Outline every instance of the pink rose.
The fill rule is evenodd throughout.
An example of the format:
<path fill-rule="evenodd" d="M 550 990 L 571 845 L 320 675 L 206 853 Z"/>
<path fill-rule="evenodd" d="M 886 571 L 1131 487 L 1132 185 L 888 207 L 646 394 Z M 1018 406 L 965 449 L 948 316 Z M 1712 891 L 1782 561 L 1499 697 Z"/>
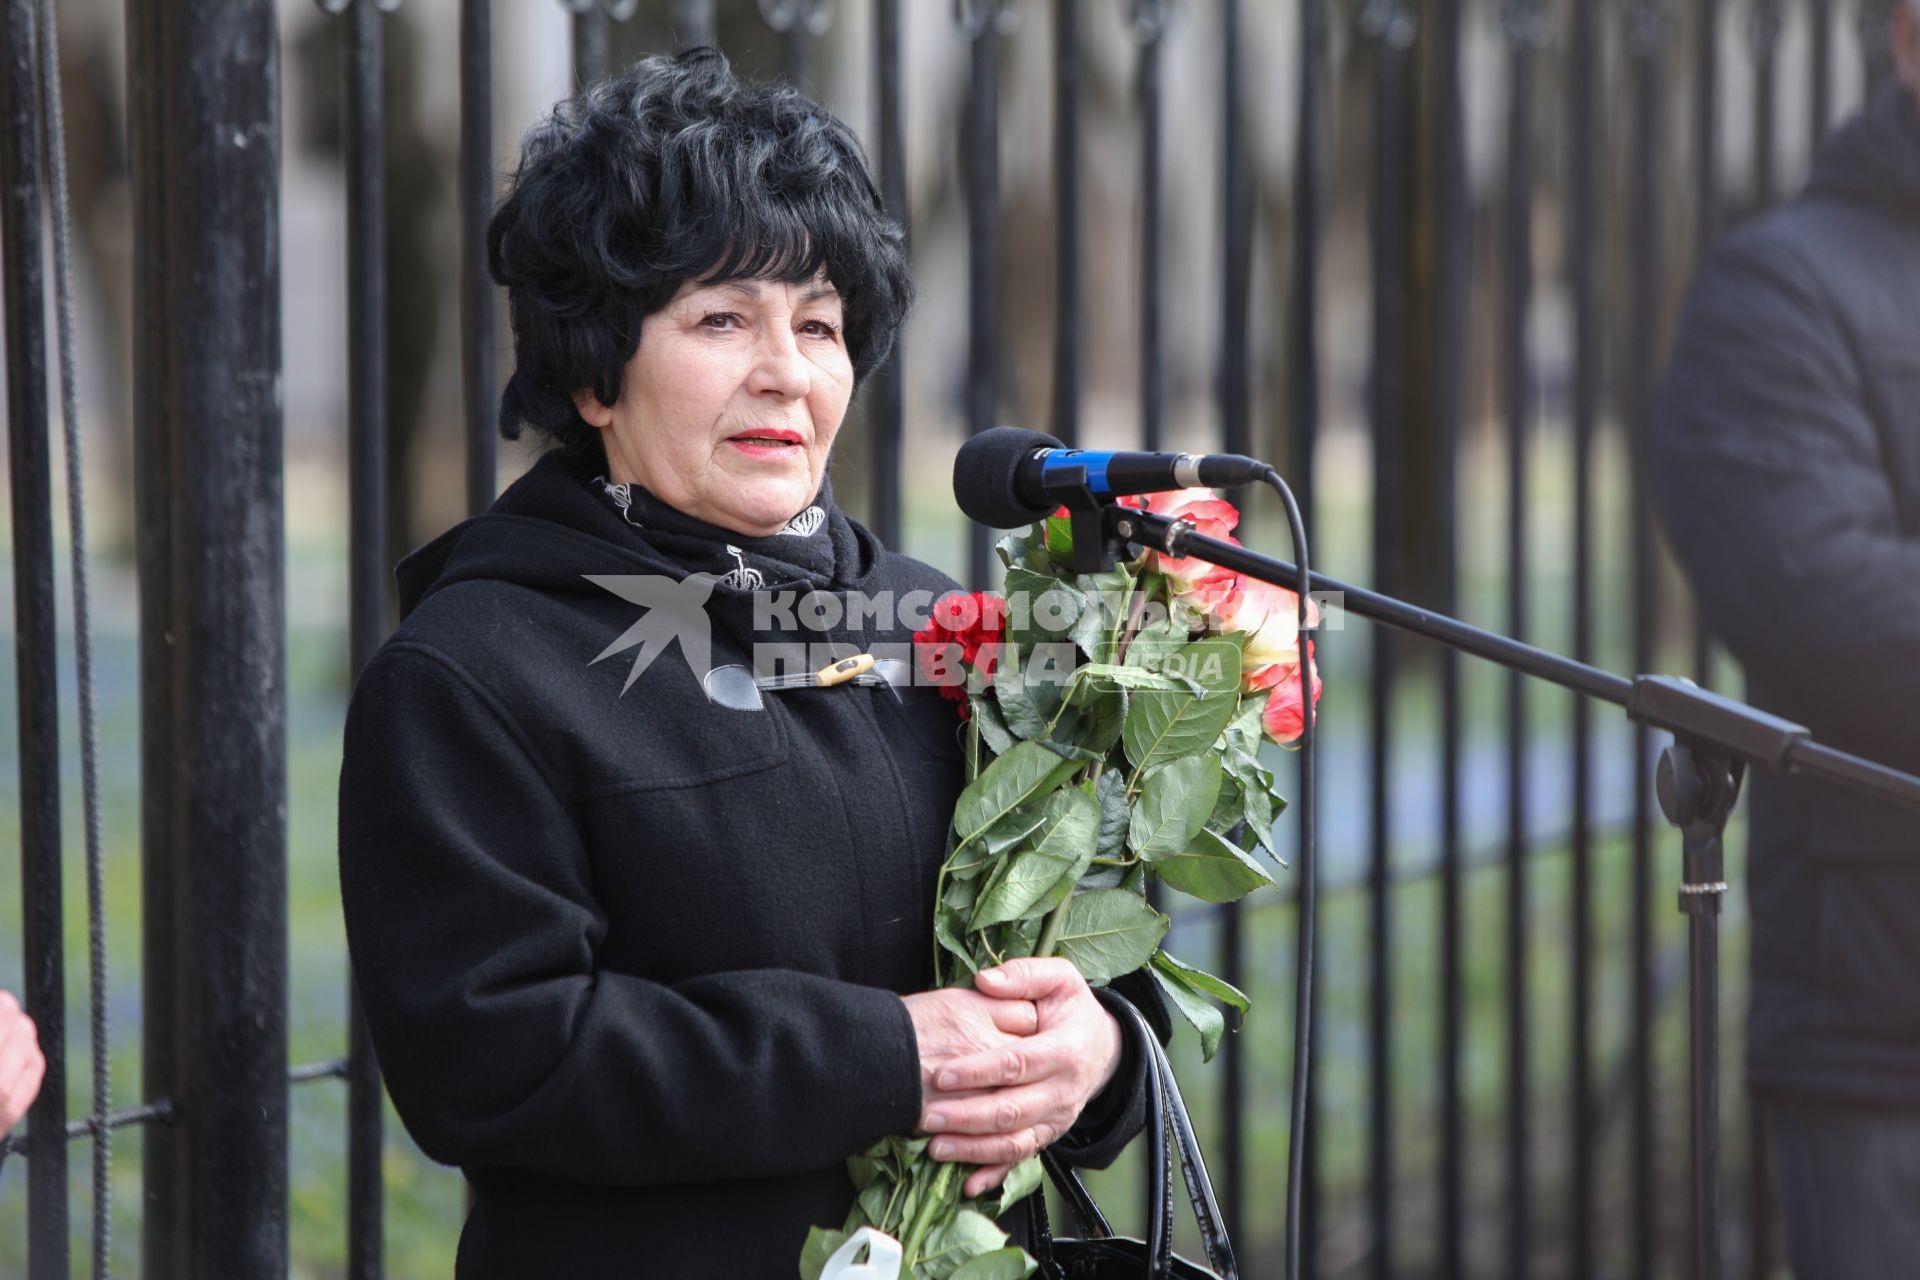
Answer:
<path fill-rule="evenodd" d="M 1194 581 L 1183 583 L 1173 578 L 1169 579 L 1174 605 L 1204 618 L 1213 614 L 1235 592 L 1240 578 L 1231 571 L 1212 566 L 1207 566 L 1211 571 Z M 1169 562 L 1182 565 L 1200 563 L 1189 559 Z"/>
<path fill-rule="evenodd" d="M 1298 663 L 1276 665 L 1277 676 L 1262 714 L 1263 729 L 1275 743 L 1286 744 L 1298 740 L 1303 733 L 1304 723 Z M 1322 694 L 1322 682 L 1315 663 L 1309 658 L 1313 702 L 1316 710 Z"/>
<path fill-rule="evenodd" d="M 1225 632 L 1243 632 L 1248 636 L 1242 668 L 1247 674 L 1244 687 L 1248 690 L 1270 686 L 1270 680 L 1257 684 L 1253 681 L 1266 675 L 1265 669 L 1277 664 L 1290 664 L 1299 661 L 1298 598 L 1296 592 L 1243 576 L 1236 587 L 1212 611 Z M 1309 627 L 1319 625 L 1319 606 L 1310 599 L 1308 613 Z"/>
<path fill-rule="evenodd" d="M 1195 533 L 1240 545 L 1230 536 L 1240 520 L 1239 513 L 1233 505 L 1204 487 L 1147 495 L 1142 506 L 1151 513 L 1191 522 L 1195 527 Z M 1216 566 L 1194 557 L 1176 558 L 1150 552 L 1149 567 L 1169 578 L 1175 597 L 1184 596 L 1198 584 L 1223 572 Z"/>

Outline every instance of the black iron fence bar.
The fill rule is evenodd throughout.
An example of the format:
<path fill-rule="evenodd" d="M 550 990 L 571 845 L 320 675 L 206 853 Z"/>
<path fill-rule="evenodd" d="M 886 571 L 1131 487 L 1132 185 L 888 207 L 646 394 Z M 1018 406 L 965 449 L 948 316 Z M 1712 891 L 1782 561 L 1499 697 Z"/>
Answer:
<path fill-rule="evenodd" d="M 1077 445 L 1080 419 L 1081 323 L 1080 78 L 1079 0 L 1054 0 L 1054 78 L 1055 314 L 1051 433 L 1069 446 Z"/>
<path fill-rule="evenodd" d="M 1703 256 L 1721 231 L 1724 199 L 1720 171 L 1720 34 L 1722 10 L 1720 0 L 1697 0 L 1696 18 L 1701 28 L 1696 32 L 1694 86 L 1694 136 L 1697 224 L 1694 250 L 1696 261 Z M 1696 610 L 1692 619 L 1693 664 L 1694 678 L 1703 686 L 1711 684 L 1713 644 L 1703 617 Z"/>
<path fill-rule="evenodd" d="M 63 1129 L 67 1142 L 102 1131 L 147 1124 L 170 1125 L 178 1116 L 170 1099 L 68 1121 Z M 349 1077 L 350 1059 L 344 1057 L 292 1068 L 288 1071 L 288 1085 L 294 1086 Z M 13 1155 L 25 1160 L 30 1156 L 32 1133 L 16 1134 L 0 1140 L 0 1156 Z"/>
<path fill-rule="evenodd" d="M 998 144 L 998 39 L 1012 19 L 1002 0 L 955 0 L 955 18 L 970 49 L 970 75 L 964 151 L 968 236 L 968 368 L 966 402 L 969 434 L 976 434 L 993 428 L 998 410 L 1000 302 Z M 969 582 L 977 588 L 990 580 L 993 532 L 976 522 L 971 531 Z"/>
<path fill-rule="evenodd" d="M 598 0 L 567 0 L 571 13 L 572 63 L 576 90 L 584 89 L 605 79 L 608 73 L 608 48 L 609 32 L 608 15 Z"/>
<path fill-rule="evenodd" d="M 781 39 L 783 73 L 788 83 L 804 91 L 811 91 L 814 40 L 827 31 L 833 14 L 826 0 L 759 0 L 758 8 L 764 21 Z"/>
<path fill-rule="evenodd" d="M 0 79 L 0 243 L 4 256 L 8 450 L 11 492 L 16 643 L 25 1007 L 37 1026 L 47 1066 L 41 1091 L 30 1113 L 32 1129 L 55 1132 L 66 1116 L 58 706 L 51 468 L 46 380 L 39 123 L 35 89 L 36 18 L 33 0 L 6 0 L 3 74 Z M 67 1156 L 64 1141 L 37 1150 L 28 1170 L 28 1263 L 35 1276 L 64 1277 L 68 1274 Z"/>
<path fill-rule="evenodd" d="M 1506 632 L 1523 641 L 1529 632 L 1528 506 L 1534 391 L 1529 319 L 1533 290 L 1532 215 L 1535 181 L 1532 140 L 1537 52 L 1544 42 L 1546 17 L 1536 0 L 1507 0 L 1502 15 L 1509 65 L 1504 200 L 1504 255 L 1500 338 L 1507 453 L 1507 537 Z M 1506 671 L 1506 782 L 1508 858 L 1505 896 L 1506 1168 L 1506 1273 L 1518 1280 L 1530 1273 L 1532 1188 L 1529 990 L 1531 969 L 1527 770 L 1529 743 L 1526 679 L 1519 671 Z"/>
<path fill-rule="evenodd" d="M 95 1114 L 67 1122 L 64 1127 L 64 1139 L 68 1142 L 100 1132 L 147 1124 L 170 1125 L 178 1118 L 173 1103 L 168 1099 L 135 1107 Z M 293 1086 L 348 1077 L 350 1066 L 349 1058 L 340 1058 L 289 1069 L 288 1084 Z M 11 1155 L 25 1160 L 30 1156 L 33 1136 L 29 1131 L 0 1139 L 0 1158 Z"/>
<path fill-rule="evenodd" d="M 279 75 L 275 6 L 268 0 L 182 0 L 160 8 L 153 75 L 163 115 L 159 230 L 165 250 L 164 315 L 170 326 L 160 422 L 169 429 L 172 471 L 164 491 L 175 549 L 167 626 L 142 637 L 142 645 L 171 646 L 172 722 L 166 727 L 171 754 L 142 787 L 172 789 L 170 840 L 159 850 L 172 883 L 170 965 L 162 979 L 173 986 L 171 1073 L 147 1079 L 177 1104 L 180 1120 L 169 1133 L 175 1194 L 169 1215 L 146 1214 L 152 1276 L 280 1276 L 287 1268 L 286 755 L 280 225 Z"/>
<path fill-rule="evenodd" d="M 672 0 L 670 14 L 675 33 L 681 48 L 712 44 L 716 43 L 716 25 L 714 0 Z"/>
<path fill-rule="evenodd" d="M 354 680 L 386 636 L 386 411 L 387 395 L 386 270 L 382 16 L 375 0 L 348 0 L 343 45 L 344 150 L 347 188 L 349 483 L 350 672 Z M 384 1116 L 381 1077 L 354 976 L 350 972 L 347 991 L 349 1036 L 347 1180 L 348 1195 L 347 1258 L 351 1280 L 377 1280 L 383 1271 L 382 1129 Z"/>
<path fill-rule="evenodd" d="M 1778 105 L 1779 46 L 1784 20 L 1780 0 L 1754 0 L 1749 19 L 1749 45 L 1754 64 L 1755 92 L 1753 107 L 1753 198 L 1757 208 L 1769 207 L 1778 196 L 1776 149 Z M 1771 1270 L 1769 1185 L 1770 1177 L 1764 1110 L 1758 1095 L 1749 1092 L 1747 1102 L 1747 1230 L 1749 1273 L 1756 1280 L 1763 1280 Z M 1817 0 L 1811 18 L 1820 22 Z M 1815 142 L 1821 126 L 1816 122 Z"/>
<path fill-rule="evenodd" d="M 1598 70 L 1602 49 L 1597 0 L 1575 0 L 1571 16 L 1570 44 L 1569 179 L 1572 211 L 1570 268 L 1573 317 L 1572 432 L 1573 548 L 1572 657 L 1591 663 L 1594 646 L 1594 526 L 1593 459 L 1600 398 L 1603 318 L 1598 276 L 1601 139 L 1598 109 Z M 1572 698 L 1571 892 L 1570 1095 L 1567 1118 L 1572 1144 L 1569 1200 L 1573 1280 L 1589 1280 L 1593 1273 L 1596 1163 L 1592 1113 L 1593 921 L 1593 777 L 1591 708 L 1586 698 Z"/>
<path fill-rule="evenodd" d="M 172 99 L 166 121 L 179 147 L 168 167 L 169 308 L 176 331 L 168 420 L 173 427 L 176 544 L 195 551 L 175 558 L 176 745 L 194 772 L 176 778 L 175 902 L 181 926 L 174 981 L 185 994 L 177 1023 L 184 1164 L 189 1182 L 183 1231 L 185 1273 L 239 1277 L 284 1274 L 287 1265 L 286 738 L 279 224 L 279 76 L 274 5 L 188 0 L 169 9 L 163 89 Z M 210 65 L 208 50 L 250 49 L 248 58 Z"/>
<path fill-rule="evenodd" d="M 460 0 L 460 180 L 461 235 L 460 288 L 463 408 L 465 417 L 467 510 L 476 515 L 492 505 L 496 489 L 495 438 L 497 413 L 495 359 L 495 290 L 488 271 L 486 236 L 493 200 L 491 57 L 491 0 Z"/>
<path fill-rule="evenodd" d="M 1643 435 L 1655 370 L 1662 273 L 1661 232 L 1663 132 L 1668 14 L 1664 0 L 1637 0 L 1626 12 L 1634 98 L 1631 237 L 1634 253 L 1627 387 L 1632 476 L 1630 508 L 1632 607 L 1632 666 L 1641 671 L 1652 666 L 1654 642 L 1654 552 Z M 1633 732 L 1633 806 L 1631 1020 L 1634 1049 L 1633 1122 L 1629 1161 L 1633 1210 L 1633 1254 L 1642 1269 L 1651 1271 L 1658 1237 L 1654 1096 L 1652 958 L 1654 945 L 1652 844 L 1649 828 L 1653 800 L 1647 766 L 1652 737 L 1642 725 Z"/>
<path fill-rule="evenodd" d="M 88 1001 L 93 1115 L 99 1118 L 111 1110 L 111 1069 L 108 1014 L 104 868 L 101 849 L 97 727 L 94 692 L 91 608 L 75 351 L 69 197 L 57 19 L 52 0 L 37 0 L 37 49 L 50 221 L 52 235 L 72 594 L 74 650 L 83 807 L 86 906 L 88 925 Z M 112 1201 L 111 1190 L 112 1138 L 105 1125 L 95 1125 L 92 1152 L 92 1273 L 101 1280 L 110 1275 Z"/>
<path fill-rule="evenodd" d="M 1220 7 L 1221 60 L 1222 301 L 1217 402 L 1223 450 L 1237 454 L 1251 453 L 1250 360 L 1252 193 L 1247 157 L 1242 52 L 1242 0 L 1222 0 Z M 1228 1037 L 1222 1052 L 1222 1105 L 1218 1142 L 1223 1183 L 1220 1201 L 1224 1223 L 1231 1235 L 1243 1235 L 1246 1162 L 1243 1119 L 1246 1084 L 1244 1038 Z M 1245 987 L 1245 946 L 1238 903 L 1226 907 L 1219 939 L 1221 976 L 1236 987 Z M 1243 499 L 1238 505 L 1244 514 L 1249 506 Z"/>
<path fill-rule="evenodd" d="M 170 365 L 171 332 L 167 298 L 168 261 L 163 212 L 169 151 L 164 109 L 160 7 L 133 0 L 125 6 L 127 53 L 127 123 L 132 203 L 132 336 L 132 381 L 135 553 L 139 585 L 139 633 L 143 638 L 165 635 L 174 618 L 172 550 L 175 542 L 171 514 L 172 441 L 165 388 Z M 141 1088 L 147 1105 L 172 1112 L 172 1092 L 177 1081 L 174 902 L 172 864 L 174 795 L 168 774 L 173 765 L 174 690 L 170 647 L 143 641 L 139 647 L 140 751 L 141 788 L 142 1038 Z M 142 1150 L 142 1276 L 177 1276 L 172 1230 L 183 1189 L 176 1185 L 183 1142 L 172 1125 L 155 1125 L 144 1135 Z"/>
<path fill-rule="evenodd" d="M 337 1078 L 348 1078 L 351 1065 L 351 1058 L 340 1058 L 289 1069 L 288 1078 L 290 1086 Z"/>
<path fill-rule="evenodd" d="M 1824 137 L 1832 118 L 1832 33 L 1833 29 L 1832 0 L 1808 0 L 1810 32 L 1808 53 L 1809 63 L 1811 127 L 1812 139 L 1816 143 Z"/>
<path fill-rule="evenodd" d="M 175 1119 L 171 1103 L 161 1102 L 68 1121 L 63 1127 L 62 1137 L 66 1143 L 102 1132 L 144 1124 L 169 1124 Z M 0 1157 L 12 1155 L 25 1160 L 34 1154 L 35 1134 L 31 1132 L 0 1139 Z M 46 1148 L 51 1151 L 55 1147 L 49 1141 Z"/>
<path fill-rule="evenodd" d="M 1433 225 L 1435 268 L 1433 333 L 1440 348 L 1435 362 L 1438 495 L 1432 522 L 1440 609 L 1458 614 L 1457 472 L 1460 449 L 1467 337 L 1468 227 L 1464 107 L 1461 68 L 1463 0 L 1446 0 L 1437 7 L 1436 144 Z M 1439 1210 L 1439 1275 L 1456 1278 L 1465 1272 L 1464 1215 L 1465 1134 L 1462 1065 L 1464 1051 L 1462 873 L 1461 681 L 1458 654 L 1446 649 L 1439 654 L 1441 804 L 1440 929 L 1441 1041 L 1438 1068 L 1439 1141 L 1435 1171 Z"/>
<path fill-rule="evenodd" d="M 1863 63 L 1864 87 L 1869 96 L 1878 84 L 1893 71 L 1892 51 L 1888 37 L 1892 10 L 1903 0 L 1860 0 L 1856 12 L 1856 20 Z"/>
<path fill-rule="evenodd" d="M 1400 584 L 1403 388 L 1407 336 L 1405 251 L 1408 234 L 1407 131 L 1409 56 L 1415 33 L 1416 14 L 1400 0 L 1381 0 L 1362 9 L 1362 32 L 1371 40 L 1373 61 L 1370 229 L 1373 327 L 1368 412 L 1373 447 L 1372 532 L 1373 578 L 1383 592 L 1396 592 Z M 1395 642 L 1384 630 L 1370 635 L 1369 715 L 1371 892 L 1369 896 L 1368 1167 L 1372 1275 L 1387 1280 L 1394 1271 L 1394 1152 L 1392 935 L 1390 792 Z"/>
<path fill-rule="evenodd" d="M 1777 196 L 1776 153 L 1779 47 L 1783 24 L 1780 0 L 1754 0 L 1748 28 L 1749 46 L 1754 64 L 1755 86 L 1753 105 L 1753 193 L 1758 206 L 1770 205 Z"/>
<path fill-rule="evenodd" d="M 878 177 L 885 208 L 899 225 L 904 242 L 911 236 L 901 86 L 901 0 L 876 0 L 874 19 Z M 874 527 L 883 544 L 897 549 L 901 544 L 901 486 L 903 482 L 904 394 L 904 337 L 899 335 L 877 380 L 878 420 L 872 433 L 872 475 L 870 512 Z"/>
<path fill-rule="evenodd" d="M 1129 25 L 1139 47 L 1137 95 L 1140 124 L 1140 186 L 1141 214 L 1139 248 L 1140 285 L 1139 328 L 1141 448 L 1156 452 L 1162 447 L 1164 416 L 1164 346 L 1162 316 L 1164 285 L 1162 273 L 1163 233 L 1163 39 L 1167 23 L 1169 0 L 1132 0 Z"/>
<path fill-rule="evenodd" d="M 1288 460 L 1303 520 L 1313 528 L 1317 488 L 1314 478 L 1321 409 L 1319 358 L 1321 225 L 1325 185 L 1323 127 L 1328 60 L 1328 34 L 1324 0 L 1301 0 L 1298 11 L 1300 55 L 1297 99 L 1292 250 L 1287 305 Z M 1322 1054 L 1320 1006 L 1314 1005 L 1309 1016 L 1308 1090 L 1293 1121 L 1304 1124 L 1305 1138 L 1289 1168 L 1285 1272 L 1287 1280 L 1316 1275 L 1321 1203 L 1321 1165 L 1313 1081 L 1318 1080 Z M 1319 971 L 1319 934 L 1296 930 L 1296 972 Z M 1304 799 L 1314 782 L 1310 753 L 1301 752 L 1297 788 Z M 1324 727 L 1315 723 L 1316 751 L 1324 749 Z"/>
<path fill-rule="evenodd" d="M 1164 372 L 1162 331 L 1159 312 L 1162 306 L 1163 282 L 1161 278 L 1162 196 L 1161 146 L 1163 133 L 1161 82 L 1162 42 L 1168 15 L 1167 0 L 1131 0 L 1128 16 L 1130 33 L 1138 46 L 1136 93 L 1140 122 L 1140 184 L 1141 212 L 1139 258 L 1141 275 L 1139 321 L 1141 448 L 1152 451 L 1160 448 L 1164 407 Z M 1141 1170 L 1142 1217 L 1151 1218 L 1158 1195 L 1157 1171 L 1144 1161 Z M 1150 904 L 1161 906 L 1157 883 L 1148 887 Z"/>

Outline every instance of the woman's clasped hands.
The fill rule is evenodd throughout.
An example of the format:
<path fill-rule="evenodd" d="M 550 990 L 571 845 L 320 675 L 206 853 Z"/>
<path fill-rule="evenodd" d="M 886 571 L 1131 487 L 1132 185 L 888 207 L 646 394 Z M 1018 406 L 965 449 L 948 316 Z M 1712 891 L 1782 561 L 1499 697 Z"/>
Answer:
<path fill-rule="evenodd" d="M 1121 1058 L 1120 1029 L 1071 962 L 1057 958 L 1021 958 L 980 972 L 973 991 L 958 988 L 925 992 L 904 997 L 917 1036 L 922 1080 L 920 1131 L 930 1136 L 929 1153 L 934 1159 L 978 1165 L 963 1184 L 966 1196 L 979 1196 L 999 1185 L 1012 1167 L 1055 1141 L 1071 1127 L 1087 1104 L 1112 1079 Z"/>

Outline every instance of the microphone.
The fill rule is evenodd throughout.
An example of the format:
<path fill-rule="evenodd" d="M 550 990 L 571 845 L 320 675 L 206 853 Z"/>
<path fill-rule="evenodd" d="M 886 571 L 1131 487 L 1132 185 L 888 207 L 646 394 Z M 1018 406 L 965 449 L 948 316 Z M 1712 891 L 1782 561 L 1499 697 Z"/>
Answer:
<path fill-rule="evenodd" d="M 1018 528 L 1046 518 L 1083 485 L 1097 497 L 1116 497 L 1200 487 L 1221 488 L 1257 482 L 1265 477 L 1269 465 L 1255 458 L 1227 454 L 1199 455 L 1181 453 L 1071 450 L 1049 435 L 1010 427 L 997 427 L 972 436 L 957 452 L 954 467 L 954 495 L 959 509 L 977 522 L 996 528 Z"/>

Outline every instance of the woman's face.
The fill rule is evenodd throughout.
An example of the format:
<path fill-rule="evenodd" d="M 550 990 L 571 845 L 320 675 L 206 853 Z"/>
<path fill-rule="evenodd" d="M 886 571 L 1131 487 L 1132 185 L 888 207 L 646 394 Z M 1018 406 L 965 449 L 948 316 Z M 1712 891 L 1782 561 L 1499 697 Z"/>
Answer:
<path fill-rule="evenodd" d="M 590 391 L 575 392 L 575 403 L 587 423 L 602 429 L 612 482 L 638 482 L 657 498 L 687 515 L 752 536 L 771 536 L 808 505 L 819 488 L 827 459 L 853 390 L 852 364 L 845 344 L 840 297 L 823 275 L 808 283 L 750 280 L 721 284 L 685 283 L 668 306 L 644 319 L 637 351 L 626 366 L 619 401 L 603 406 Z"/>

